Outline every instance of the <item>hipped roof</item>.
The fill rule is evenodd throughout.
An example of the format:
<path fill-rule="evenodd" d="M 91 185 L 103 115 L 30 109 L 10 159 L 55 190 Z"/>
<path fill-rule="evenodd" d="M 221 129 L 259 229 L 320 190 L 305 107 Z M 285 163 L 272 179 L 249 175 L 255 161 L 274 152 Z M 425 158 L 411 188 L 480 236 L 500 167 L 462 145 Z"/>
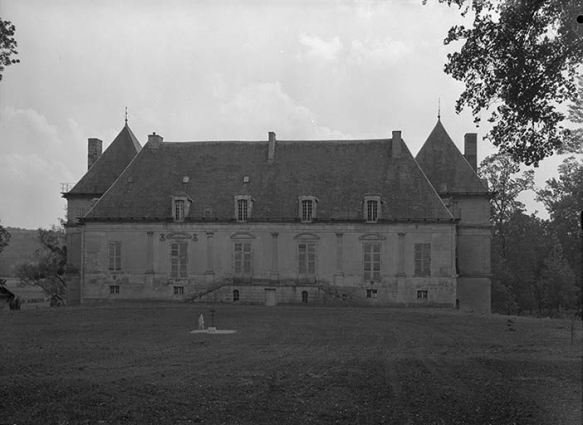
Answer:
<path fill-rule="evenodd" d="M 99 196 L 107 191 L 141 149 L 141 145 L 127 124 L 126 124 L 114 140 L 81 179 L 73 188 L 73 189 L 64 195 L 66 197 L 73 195 L 94 195 Z"/>
<path fill-rule="evenodd" d="M 325 141 L 276 141 L 274 161 L 268 162 L 268 141 L 245 142 L 237 141 L 210 142 L 162 143 L 155 149 L 149 142 L 87 215 L 86 219 L 110 219 L 123 218 L 166 219 L 172 216 L 172 197 L 187 196 L 191 202 L 187 220 L 232 220 L 234 216 L 234 196 L 249 195 L 253 200 L 251 220 L 295 220 L 298 214 L 298 196 L 314 196 L 318 199 L 316 219 L 321 220 L 363 220 L 363 200 L 366 195 L 380 196 L 383 201 L 381 219 L 451 220 L 452 217 L 403 142 L 401 156 L 396 158 L 392 155 L 392 139 L 375 140 Z M 188 183 L 183 183 L 184 176 L 188 177 Z"/>
<path fill-rule="evenodd" d="M 438 121 L 428 138 L 418 153 L 416 159 L 425 174 L 436 190 L 440 193 L 488 193 L 487 189 L 484 185 L 475 171 L 457 147 L 446 131 L 440 120 Z"/>

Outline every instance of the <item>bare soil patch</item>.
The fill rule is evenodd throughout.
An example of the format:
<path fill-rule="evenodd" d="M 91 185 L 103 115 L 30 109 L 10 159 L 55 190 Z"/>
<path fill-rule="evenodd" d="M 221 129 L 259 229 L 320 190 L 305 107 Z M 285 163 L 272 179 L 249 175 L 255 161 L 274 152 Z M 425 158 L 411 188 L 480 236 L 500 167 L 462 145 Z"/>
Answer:
<path fill-rule="evenodd" d="M 214 305 L 216 328 L 238 330 L 230 335 L 191 334 L 202 312 L 207 320 L 211 306 L 196 304 L 125 304 L 0 312 L 0 424 L 306 424 L 581 424 L 582 376 L 582 325 L 577 321 L 572 344 L 569 321 L 493 315 L 479 316 L 443 309 L 405 309 L 296 306 L 267 307 Z"/>

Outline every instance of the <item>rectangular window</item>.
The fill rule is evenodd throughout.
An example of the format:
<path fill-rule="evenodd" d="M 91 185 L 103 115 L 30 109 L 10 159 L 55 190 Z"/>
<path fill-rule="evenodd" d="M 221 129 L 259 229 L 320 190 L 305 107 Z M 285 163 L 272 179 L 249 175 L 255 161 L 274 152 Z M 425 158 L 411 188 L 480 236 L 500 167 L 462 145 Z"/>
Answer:
<path fill-rule="evenodd" d="M 109 286 L 110 292 L 110 294 L 118 294 L 120 293 L 120 289 L 119 285 L 111 285 Z"/>
<path fill-rule="evenodd" d="M 381 280 L 380 265 L 380 254 L 381 244 L 378 242 L 367 242 L 363 244 L 363 256 L 364 278 L 365 281 L 374 281 L 378 282 Z"/>
<path fill-rule="evenodd" d="M 300 277 L 308 277 L 315 276 L 316 272 L 316 243 L 300 243 L 298 246 L 298 269 Z"/>
<path fill-rule="evenodd" d="M 428 291 L 426 290 L 418 290 L 417 293 L 417 299 L 427 299 L 428 297 Z"/>
<path fill-rule="evenodd" d="M 415 276 L 431 276 L 431 243 L 416 243 L 415 246 Z"/>
<path fill-rule="evenodd" d="M 250 279 L 252 270 L 252 257 L 251 242 L 238 242 L 234 244 L 234 258 L 233 271 L 236 278 Z"/>
<path fill-rule="evenodd" d="M 367 289 L 367 298 L 377 298 L 378 289 Z"/>
<path fill-rule="evenodd" d="M 187 277 L 187 250 L 188 242 L 171 242 L 171 277 L 175 279 L 183 279 Z"/>
<path fill-rule="evenodd" d="M 248 218 L 248 200 L 244 199 L 238 199 L 237 202 L 237 220 L 240 221 L 246 221 Z"/>
<path fill-rule="evenodd" d="M 110 241 L 108 244 L 108 248 L 109 270 L 112 271 L 117 271 L 121 270 L 121 241 Z"/>
<path fill-rule="evenodd" d="M 185 202 L 182 200 L 176 200 L 175 203 L 175 221 L 183 221 L 184 219 L 184 214 Z"/>
<path fill-rule="evenodd" d="M 312 221 L 313 215 L 313 200 L 302 200 L 301 203 L 301 221 L 308 222 Z"/>
<path fill-rule="evenodd" d="M 376 200 L 367 200 L 366 205 L 367 217 L 367 221 L 370 222 L 376 222 L 378 218 L 378 201 Z"/>
<path fill-rule="evenodd" d="M 184 287 L 182 286 L 174 286 L 174 295 L 183 295 L 184 293 Z"/>

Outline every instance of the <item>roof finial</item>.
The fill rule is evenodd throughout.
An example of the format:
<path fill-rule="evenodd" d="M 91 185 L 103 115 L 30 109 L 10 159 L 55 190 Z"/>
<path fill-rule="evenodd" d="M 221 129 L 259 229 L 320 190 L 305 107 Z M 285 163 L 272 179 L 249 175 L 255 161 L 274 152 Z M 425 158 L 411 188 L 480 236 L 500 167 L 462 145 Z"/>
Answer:
<path fill-rule="evenodd" d="M 438 121 L 440 121 L 441 114 L 440 111 L 440 98 L 438 98 L 438 113 L 437 118 L 438 116 Z"/>
<path fill-rule="evenodd" d="M 128 123 L 128 118 L 127 105 L 125 108 L 125 124 L 127 127 Z"/>

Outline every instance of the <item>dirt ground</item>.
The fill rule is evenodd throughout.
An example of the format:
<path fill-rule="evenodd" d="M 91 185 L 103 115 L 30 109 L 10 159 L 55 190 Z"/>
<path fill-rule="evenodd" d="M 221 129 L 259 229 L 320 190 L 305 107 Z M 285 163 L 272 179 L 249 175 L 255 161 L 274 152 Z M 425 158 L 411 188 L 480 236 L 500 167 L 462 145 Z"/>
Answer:
<path fill-rule="evenodd" d="M 445 309 L 407 309 L 295 306 L 275 307 L 155 303 L 147 304 L 125 304 L 0 312 L 0 424 L 448 424 L 582 424 L 582 323 L 576 322 L 571 343 L 571 321 L 492 315 L 473 315 Z M 198 326 L 198 316 L 203 313 L 208 327 L 211 307 L 216 310 L 215 326 L 238 331 L 231 335 L 191 334 Z"/>

